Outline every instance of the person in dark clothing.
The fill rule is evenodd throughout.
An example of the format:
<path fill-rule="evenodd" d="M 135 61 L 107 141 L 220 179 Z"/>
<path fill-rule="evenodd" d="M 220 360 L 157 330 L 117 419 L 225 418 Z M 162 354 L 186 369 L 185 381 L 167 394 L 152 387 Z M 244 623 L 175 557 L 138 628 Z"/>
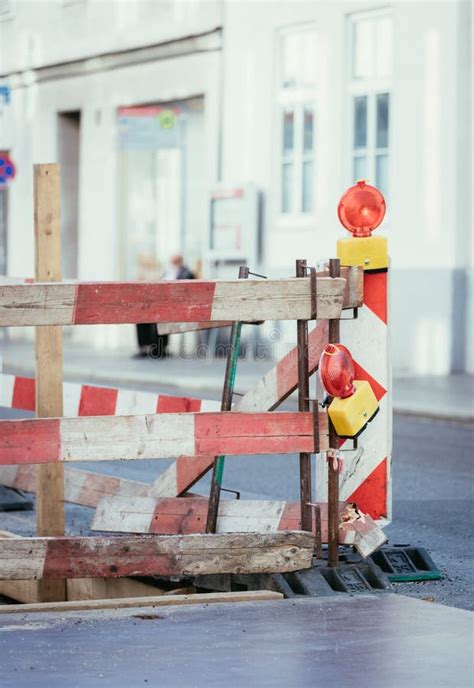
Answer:
<path fill-rule="evenodd" d="M 167 354 L 168 335 L 162 335 L 158 334 L 156 323 L 150 324 L 137 324 L 137 335 L 139 350 L 137 357 L 165 358 Z M 162 277 L 163 280 L 187 279 L 194 279 L 195 275 L 184 263 L 183 256 L 179 254 L 172 256 L 170 261 L 170 265 Z"/>

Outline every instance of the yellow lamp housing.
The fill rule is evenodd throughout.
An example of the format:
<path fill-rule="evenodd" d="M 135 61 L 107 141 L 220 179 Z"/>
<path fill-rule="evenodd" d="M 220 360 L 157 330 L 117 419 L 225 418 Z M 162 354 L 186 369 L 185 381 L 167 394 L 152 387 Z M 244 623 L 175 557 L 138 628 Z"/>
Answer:
<path fill-rule="evenodd" d="M 340 260 L 342 266 L 362 266 L 364 270 L 368 271 L 383 270 L 387 269 L 389 263 L 387 241 L 386 237 L 380 236 L 370 236 L 366 237 L 350 237 L 337 240 L 337 256 Z"/>
<path fill-rule="evenodd" d="M 367 423 L 371 421 L 379 410 L 378 402 L 369 382 L 358 380 L 354 381 L 355 392 L 349 397 L 343 398 L 335 397 L 329 406 L 328 413 L 338 436 L 345 438 L 356 438 L 365 428 Z"/>

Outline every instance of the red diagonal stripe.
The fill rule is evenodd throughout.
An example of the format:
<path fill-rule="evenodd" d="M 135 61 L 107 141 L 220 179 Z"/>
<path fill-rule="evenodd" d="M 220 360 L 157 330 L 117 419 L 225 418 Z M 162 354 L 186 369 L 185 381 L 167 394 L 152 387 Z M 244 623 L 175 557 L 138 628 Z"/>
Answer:
<path fill-rule="evenodd" d="M 73 324 L 172 322 L 182 322 L 210 320 L 211 316 L 215 286 L 215 282 L 201 282 L 192 280 L 188 282 L 184 281 L 155 283 L 81 284 L 77 286 Z"/>
<path fill-rule="evenodd" d="M 206 522 L 208 503 L 208 499 L 194 498 L 184 498 L 180 499 L 172 498 L 159 500 L 156 506 L 150 525 L 149 532 L 157 534 L 177 534 L 204 533 Z"/>
<path fill-rule="evenodd" d="M 348 498 L 347 502 L 355 502 L 361 511 L 370 515 L 373 519 L 377 519 L 387 516 L 387 460 L 385 457 L 381 462 L 374 470 Z"/>
<path fill-rule="evenodd" d="M 35 411 L 35 379 L 33 378 L 15 377 L 12 402 L 12 408 L 30 411 Z"/>
<path fill-rule="evenodd" d="M 355 373 L 355 379 L 368 381 L 371 386 L 378 401 L 387 393 L 387 390 L 376 381 L 361 365 L 354 361 Z"/>
<path fill-rule="evenodd" d="M 298 383 L 298 349 L 295 347 L 277 363 L 277 394 L 279 402 L 284 399 L 296 388 Z M 321 320 L 309 334 L 308 341 L 309 373 L 312 373 L 318 365 L 323 350 L 328 340 L 328 320 Z"/>
<path fill-rule="evenodd" d="M 205 456 L 185 457 L 179 457 L 176 461 L 176 495 L 179 496 L 185 492 L 191 487 L 212 467 L 214 460 L 214 456 L 204 455 Z"/>
<path fill-rule="evenodd" d="M 114 415 L 115 413 L 118 391 L 118 389 L 97 387 L 84 385 L 81 390 L 81 395 L 79 407 L 79 416 Z"/>
<path fill-rule="evenodd" d="M 34 463 L 46 463 L 60 461 L 60 419 L 42 419 L 40 423 L 36 420 L 3 421 L 0 436 L 0 465 L 31 463 L 34 456 Z"/>
<path fill-rule="evenodd" d="M 160 394 L 158 398 L 156 412 L 159 413 L 170 413 L 193 412 L 200 412 L 202 400 L 193 398 L 183 397 L 176 397 Z"/>
<path fill-rule="evenodd" d="M 368 306 L 386 325 L 387 323 L 387 272 L 372 273 L 364 272 L 364 305 Z"/>
<path fill-rule="evenodd" d="M 299 530 L 301 527 L 301 507 L 300 503 L 296 502 L 286 502 L 284 507 L 282 513 L 278 526 L 278 530 Z"/>
<path fill-rule="evenodd" d="M 206 454 L 218 455 L 224 453 L 231 455 L 277 453 L 310 452 L 314 451 L 314 438 L 313 415 L 309 413 L 228 413 L 206 413 L 195 416 L 195 455 Z"/>

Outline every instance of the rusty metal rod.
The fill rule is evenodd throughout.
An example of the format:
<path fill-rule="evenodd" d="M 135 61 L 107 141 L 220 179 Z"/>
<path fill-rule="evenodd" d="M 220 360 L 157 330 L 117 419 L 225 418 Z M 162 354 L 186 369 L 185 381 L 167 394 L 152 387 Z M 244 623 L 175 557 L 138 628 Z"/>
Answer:
<path fill-rule="evenodd" d="M 308 343 L 308 324 L 307 320 L 297 320 L 297 327 L 298 374 L 298 407 L 300 412 L 308 412 L 310 409 L 309 396 L 309 376 Z M 310 504 L 312 500 L 311 495 L 311 454 L 303 451 L 299 456 L 300 484 L 301 516 L 301 529 L 307 531 L 312 531 L 312 512 Z M 305 277 L 307 273 L 307 264 L 306 260 L 296 260 L 296 277 Z"/>
<path fill-rule="evenodd" d="M 237 321 L 233 323 L 231 330 L 230 344 L 227 356 L 226 369 L 221 404 L 221 411 L 230 411 L 232 404 L 237 366 L 240 349 L 242 322 Z M 225 456 L 217 456 L 214 461 L 209 501 L 206 523 L 206 533 L 215 533 L 216 531 L 221 488 L 225 461 Z M 239 270 L 239 279 L 247 279 L 249 275 L 249 267 L 241 266 Z"/>
<path fill-rule="evenodd" d="M 334 457 L 334 452 L 337 452 L 339 444 L 339 439 L 332 423 L 329 418 L 329 445 L 330 449 L 327 454 L 328 474 L 328 566 L 333 567 L 337 567 L 339 563 L 339 480 L 338 461 Z M 340 339 L 340 328 L 339 319 L 329 319 L 329 342 L 338 343 Z M 329 273 L 330 277 L 335 278 L 340 276 L 340 259 L 330 259 L 329 264 Z"/>

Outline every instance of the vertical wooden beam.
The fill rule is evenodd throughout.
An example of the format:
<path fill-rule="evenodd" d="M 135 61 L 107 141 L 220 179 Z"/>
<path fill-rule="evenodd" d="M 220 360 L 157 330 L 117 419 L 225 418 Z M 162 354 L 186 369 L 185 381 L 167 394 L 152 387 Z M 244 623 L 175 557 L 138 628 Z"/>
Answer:
<path fill-rule="evenodd" d="M 60 176 L 58 164 L 39 164 L 34 166 L 34 222 L 35 244 L 35 280 L 61 282 Z M 59 417 L 63 415 L 63 350 L 62 327 L 56 326 L 35 327 L 36 373 L 36 417 Z M 39 465 L 37 479 L 37 535 L 42 536 L 64 536 L 64 466 L 56 463 Z M 66 600 L 66 581 L 62 580 L 39 581 L 41 602 Z"/>

